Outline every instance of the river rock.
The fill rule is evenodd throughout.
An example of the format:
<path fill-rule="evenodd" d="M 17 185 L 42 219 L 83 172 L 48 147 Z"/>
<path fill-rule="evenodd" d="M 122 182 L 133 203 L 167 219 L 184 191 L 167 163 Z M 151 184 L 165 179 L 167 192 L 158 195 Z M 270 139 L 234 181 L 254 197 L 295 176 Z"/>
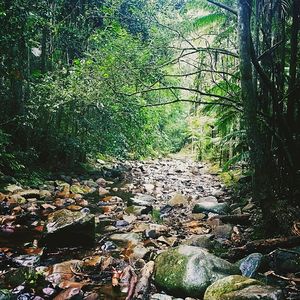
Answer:
<path fill-rule="evenodd" d="M 184 195 L 180 193 L 176 193 L 168 202 L 169 205 L 174 207 L 179 206 L 186 206 L 188 204 L 188 200 Z"/>
<path fill-rule="evenodd" d="M 172 295 L 176 296 L 189 297 L 187 296 L 200 298 L 204 293 L 208 286 L 217 280 L 232 274 L 239 274 L 239 269 L 232 264 L 210 253 L 205 249 L 192 246 L 182 245 L 181 246 L 168 250 L 157 256 L 155 263 L 155 271 L 154 280 L 156 285 L 163 290 Z"/>
<path fill-rule="evenodd" d="M 266 285 L 259 281 L 242 276 L 238 275 L 233 275 L 221 279 L 213 283 L 206 291 L 204 296 L 204 300 L 255 300 L 259 299 L 268 300 L 279 300 L 283 299 L 282 291 L 278 288 Z"/>
<path fill-rule="evenodd" d="M 253 253 L 248 256 L 240 261 L 239 263 L 239 267 L 241 271 L 243 276 L 249 277 L 253 277 L 255 275 L 259 268 L 262 262 L 263 256 L 261 253 Z"/>
<path fill-rule="evenodd" d="M 21 191 L 23 188 L 21 186 L 14 184 L 11 184 L 7 185 L 4 189 L 4 190 L 9 192 L 14 193 L 18 191 Z"/>
<path fill-rule="evenodd" d="M 201 235 L 197 235 L 190 238 L 184 241 L 183 244 L 193 246 L 204 248 L 209 250 L 213 249 L 214 245 L 214 236 L 211 234 L 205 234 Z"/>
<path fill-rule="evenodd" d="M 227 203 L 218 203 L 210 201 L 205 201 L 195 204 L 194 208 L 193 209 L 193 213 L 199 213 L 210 212 L 218 214 L 227 214 L 229 210 L 229 207 Z"/>
<path fill-rule="evenodd" d="M 131 232 L 129 233 L 112 234 L 110 237 L 110 240 L 117 241 L 125 243 L 130 243 L 133 245 L 137 245 L 142 239 L 141 240 L 141 235 L 137 233 Z"/>
<path fill-rule="evenodd" d="M 40 191 L 36 189 L 32 189 L 28 190 L 25 190 L 18 192 L 19 195 L 27 199 L 28 198 L 39 198 L 40 196 Z"/>
<path fill-rule="evenodd" d="M 48 220 L 46 226 L 46 231 L 42 240 L 41 243 L 50 247 L 78 246 L 88 246 L 94 244 L 95 234 L 95 216 L 91 214 L 87 214 L 81 211 L 73 212 L 69 210 L 65 209 L 61 209 L 52 213 L 48 216 Z"/>
<path fill-rule="evenodd" d="M 142 206 L 152 206 L 152 205 L 155 201 L 156 200 L 153 196 L 144 194 L 136 194 L 133 198 L 129 199 L 131 200 L 133 205 Z"/>

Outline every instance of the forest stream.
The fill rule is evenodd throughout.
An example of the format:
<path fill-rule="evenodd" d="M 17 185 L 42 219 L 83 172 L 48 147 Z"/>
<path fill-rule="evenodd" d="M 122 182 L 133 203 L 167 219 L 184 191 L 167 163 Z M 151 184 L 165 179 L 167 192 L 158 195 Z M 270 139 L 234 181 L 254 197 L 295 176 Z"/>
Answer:
<path fill-rule="evenodd" d="M 211 172 L 208 164 L 193 161 L 185 156 L 140 162 L 134 161 L 119 162 L 102 167 L 101 171 L 85 175 L 71 176 L 60 175 L 56 180 L 47 181 L 37 189 L 11 184 L 5 187 L 6 192 L 0 194 L 1 223 L 0 240 L 0 299 L 137 299 L 168 300 L 175 299 L 221 299 L 217 294 L 228 293 L 228 299 L 300 299 L 292 278 L 300 269 L 298 248 L 290 250 L 265 248 L 258 243 L 257 247 L 261 252 L 243 248 L 253 232 L 251 222 L 255 222 L 255 206 L 250 200 L 243 204 L 233 201 L 231 194 L 217 176 Z"/>

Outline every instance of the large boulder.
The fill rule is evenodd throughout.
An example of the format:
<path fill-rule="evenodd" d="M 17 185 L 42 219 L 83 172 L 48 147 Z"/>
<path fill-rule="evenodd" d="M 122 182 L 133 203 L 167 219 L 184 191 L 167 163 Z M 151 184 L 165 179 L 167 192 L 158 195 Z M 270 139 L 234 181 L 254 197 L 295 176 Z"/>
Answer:
<path fill-rule="evenodd" d="M 206 291 L 204 296 L 204 300 L 255 300 L 259 299 L 268 300 L 278 300 L 283 299 L 282 291 L 278 288 L 266 285 L 261 282 L 257 280 L 238 275 L 233 275 L 221 279 L 212 284 Z"/>
<path fill-rule="evenodd" d="M 41 241 L 41 244 L 50 247 L 81 246 L 90 246 L 94 243 L 95 237 L 95 216 L 91 214 L 79 211 L 75 212 L 66 209 L 62 209 L 52 213 L 48 216 L 48 220 L 46 226 L 46 230 L 44 236 Z"/>
<path fill-rule="evenodd" d="M 168 250 L 157 256 L 155 263 L 155 272 L 154 276 L 155 284 L 161 289 L 174 296 L 191 297 L 202 297 L 207 287 L 217 280 L 232 274 L 239 274 L 239 269 L 232 264 L 210 253 L 205 249 L 197 247 L 185 245 L 181 245 L 181 246 Z"/>

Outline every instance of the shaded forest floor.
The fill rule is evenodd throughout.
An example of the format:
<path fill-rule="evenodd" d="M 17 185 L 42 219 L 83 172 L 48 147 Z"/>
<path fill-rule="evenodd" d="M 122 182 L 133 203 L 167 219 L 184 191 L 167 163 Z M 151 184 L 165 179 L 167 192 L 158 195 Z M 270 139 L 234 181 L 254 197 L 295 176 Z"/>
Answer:
<path fill-rule="evenodd" d="M 190 297 L 202 299 L 204 291 L 214 280 L 229 275 L 243 274 L 248 277 L 254 277 L 272 286 L 265 286 L 261 283 L 251 283 L 247 291 L 238 291 L 254 297 L 267 295 L 265 299 L 300 299 L 297 287 L 297 274 L 300 270 L 300 251 L 297 247 L 290 250 L 279 249 L 276 245 L 296 247 L 299 239 L 276 241 L 270 246 L 261 241 L 250 249 L 242 247 L 253 239 L 256 208 L 252 201 L 237 202 L 207 164 L 196 162 L 187 156 L 175 156 L 171 158 L 141 162 L 106 163 L 99 161 L 100 170 L 87 174 L 67 176 L 63 175 L 44 182 L 42 186 L 31 188 L 13 184 L 6 186 L 6 191 L 0 194 L 0 290 L 1 299 L 84 299 L 131 299 L 135 298 L 165 300 L 174 299 L 164 293 L 183 298 Z M 191 268 L 190 260 L 194 259 L 193 266 L 198 263 L 195 258 L 202 260 L 202 268 Z M 187 264 L 178 269 L 176 264 L 184 260 Z M 157 258 L 164 251 L 169 259 Z M 185 281 L 186 275 L 192 284 L 192 289 Z M 169 249 L 181 249 L 179 254 Z M 176 274 L 176 285 L 171 279 Z M 199 293 L 195 296 L 195 287 Z"/>

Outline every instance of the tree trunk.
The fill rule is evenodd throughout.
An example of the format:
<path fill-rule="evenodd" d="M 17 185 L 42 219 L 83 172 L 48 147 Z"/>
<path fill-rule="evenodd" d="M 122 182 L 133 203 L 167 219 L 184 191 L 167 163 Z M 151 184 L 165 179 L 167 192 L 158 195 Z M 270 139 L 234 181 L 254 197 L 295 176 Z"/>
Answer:
<path fill-rule="evenodd" d="M 238 0 L 238 26 L 239 46 L 240 62 L 241 84 L 241 94 L 244 111 L 244 117 L 250 151 L 250 157 L 252 168 L 254 172 L 253 177 L 253 197 L 256 202 L 258 202 L 262 210 L 265 228 L 266 232 L 270 231 L 274 225 L 274 220 L 271 211 L 272 204 L 270 201 L 270 188 L 267 171 L 268 170 L 262 143 L 262 138 L 260 133 L 260 129 L 258 125 L 257 112 L 257 100 L 253 83 L 253 74 L 250 51 L 252 46 L 251 41 L 251 36 L 250 23 L 252 4 L 252 0 Z"/>

